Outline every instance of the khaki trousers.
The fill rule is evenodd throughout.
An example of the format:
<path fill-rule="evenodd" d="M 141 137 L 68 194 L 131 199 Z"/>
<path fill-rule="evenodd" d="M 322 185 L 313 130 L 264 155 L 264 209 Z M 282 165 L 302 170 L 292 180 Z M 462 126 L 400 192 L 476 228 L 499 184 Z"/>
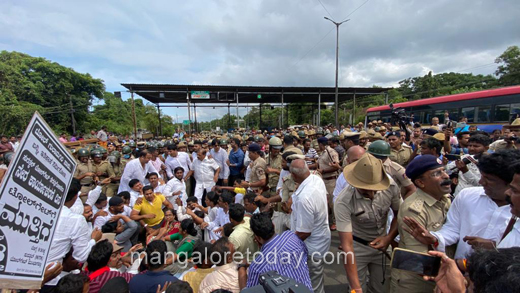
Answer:
<path fill-rule="evenodd" d="M 336 180 L 338 178 L 333 178 L 329 179 L 323 179 L 326 188 L 327 194 L 328 211 L 329 215 L 329 225 L 335 224 L 334 206 L 333 201 L 333 192 L 335 188 Z"/>

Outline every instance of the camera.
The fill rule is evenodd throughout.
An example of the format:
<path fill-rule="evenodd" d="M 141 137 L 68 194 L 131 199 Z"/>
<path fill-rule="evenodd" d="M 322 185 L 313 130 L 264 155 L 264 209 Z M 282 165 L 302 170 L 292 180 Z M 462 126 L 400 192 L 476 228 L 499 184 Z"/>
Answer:
<path fill-rule="evenodd" d="M 408 121 L 414 118 L 410 116 L 406 116 L 405 109 L 401 108 L 394 108 L 393 103 L 389 104 L 389 105 L 391 112 L 391 124 L 394 125 L 398 125 L 401 129 L 405 131 L 406 135 L 406 141 L 410 141 L 410 134 L 407 128 Z"/>
<path fill-rule="evenodd" d="M 240 292 L 245 293 L 303 293 L 311 293 L 311 291 L 304 285 L 295 281 L 294 279 L 286 277 L 281 275 L 275 271 L 270 271 L 260 275 L 259 280 L 260 285 L 245 289 Z"/>

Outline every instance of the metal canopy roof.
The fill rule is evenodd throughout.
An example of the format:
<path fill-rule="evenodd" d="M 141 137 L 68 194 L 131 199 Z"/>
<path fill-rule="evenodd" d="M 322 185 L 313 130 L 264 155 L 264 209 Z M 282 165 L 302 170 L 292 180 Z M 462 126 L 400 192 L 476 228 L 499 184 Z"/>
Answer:
<path fill-rule="evenodd" d="M 156 105 L 164 104 L 187 103 L 188 93 L 190 97 L 190 103 L 201 104 L 219 104 L 237 103 L 236 95 L 238 95 L 238 104 L 248 104 L 268 103 L 273 104 L 282 103 L 282 92 L 283 94 L 283 103 L 318 103 L 320 92 L 321 94 L 321 102 L 334 102 L 335 95 L 335 87 L 292 87 L 270 86 L 235 86 L 213 85 L 185 85 L 163 84 L 138 84 L 122 83 L 121 85 Z M 358 98 L 363 98 L 363 96 L 376 95 L 387 91 L 391 88 L 366 88 L 340 87 L 338 90 L 338 100 L 342 102 L 353 99 L 354 95 Z M 210 99 L 196 99 L 191 97 L 191 91 L 196 91 L 209 92 Z"/>

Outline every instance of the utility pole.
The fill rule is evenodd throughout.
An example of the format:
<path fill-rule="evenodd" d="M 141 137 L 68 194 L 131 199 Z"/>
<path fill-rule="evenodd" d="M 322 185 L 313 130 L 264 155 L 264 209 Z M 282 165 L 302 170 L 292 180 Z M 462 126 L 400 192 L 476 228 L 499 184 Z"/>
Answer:
<path fill-rule="evenodd" d="M 132 109 L 132 115 L 134 130 L 134 140 L 137 140 L 137 129 L 136 116 L 135 109 L 134 94 L 132 90 L 131 91 Z"/>
<path fill-rule="evenodd" d="M 335 120 L 336 128 L 339 130 L 338 107 L 338 77 L 339 57 L 339 26 L 344 23 L 350 20 L 348 19 L 347 19 L 339 23 L 327 17 L 323 18 L 330 21 L 335 25 L 336 25 L 337 34 L 336 39 L 336 60 L 335 81 Z"/>
<path fill-rule="evenodd" d="M 69 93 L 67 93 L 67 94 L 69 98 L 70 106 L 70 110 L 72 126 L 73 132 L 72 134 L 75 134 L 76 132 L 75 120 L 74 115 L 74 111 L 71 97 Z"/>

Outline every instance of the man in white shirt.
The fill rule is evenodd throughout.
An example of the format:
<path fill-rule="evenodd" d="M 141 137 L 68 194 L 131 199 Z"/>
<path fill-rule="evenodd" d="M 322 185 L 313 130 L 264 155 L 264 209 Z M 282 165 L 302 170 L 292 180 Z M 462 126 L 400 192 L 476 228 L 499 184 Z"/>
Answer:
<path fill-rule="evenodd" d="M 205 229 L 209 232 L 210 240 L 216 240 L 223 236 L 223 226 L 228 223 L 230 223 L 229 212 L 229 207 L 233 202 L 233 197 L 229 191 L 223 191 L 221 195 L 220 195 L 218 207 L 215 219 L 210 222 L 205 222 L 201 224 L 201 228 Z"/>
<path fill-rule="evenodd" d="M 192 165 L 189 154 L 183 152 L 179 152 L 176 145 L 168 145 L 168 156 L 166 159 L 165 164 L 167 167 L 167 172 L 168 178 L 174 177 L 175 169 L 178 167 L 182 167 L 186 175 L 191 169 L 191 165 Z"/>
<path fill-rule="evenodd" d="M 153 166 L 150 161 L 152 157 L 147 150 L 143 150 L 137 153 L 137 158 L 132 160 L 125 165 L 124 171 L 121 177 L 118 193 L 125 191 L 130 191 L 129 182 L 133 179 L 138 179 L 141 183 L 146 183 L 145 178 L 148 173 L 159 173 Z"/>
<path fill-rule="evenodd" d="M 132 240 L 137 241 L 138 231 L 138 226 L 136 222 L 130 219 L 130 217 L 123 214 L 125 205 L 122 198 L 118 196 L 114 196 L 109 201 L 109 206 L 106 216 L 99 216 L 95 219 L 94 228 L 101 230 L 106 233 L 116 233 L 115 239 L 118 245 L 123 246 L 123 252 L 127 252 L 132 246 Z M 109 230 L 113 227 L 108 227 L 103 228 L 107 223 L 116 222 L 117 220 L 118 224 L 114 224 L 113 231 Z"/>
<path fill-rule="evenodd" d="M 365 154 L 366 150 L 362 147 L 358 145 L 356 145 L 348 148 L 346 155 L 347 156 L 346 161 L 347 164 L 350 164 L 358 160 Z M 333 202 L 335 202 L 339 194 L 342 190 L 348 186 L 344 173 L 340 173 L 336 181 L 335 190 L 334 188 L 333 195 Z"/>
<path fill-rule="evenodd" d="M 101 142 L 107 142 L 108 138 L 108 136 L 106 132 L 106 126 L 102 126 L 101 128 L 102 129 L 98 131 L 97 136 L 98 140 Z"/>
<path fill-rule="evenodd" d="M 520 217 L 520 163 L 516 163 L 511 168 L 515 173 L 514 177 L 509 186 L 509 189 L 506 191 L 507 199 L 510 205 L 512 214 L 517 217 L 515 219 L 510 219 L 508 226 L 503 236 L 501 241 L 498 245 L 498 248 L 520 247 L 520 222 L 517 218 Z"/>
<path fill-rule="evenodd" d="M 202 141 L 198 140 L 195 140 L 193 146 L 193 151 L 191 155 L 192 158 L 191 159 L 193 163 L 197 158 L 198 151 L 202 149 Z"/>
<path fill-rule="evenodd" d="M 438 232 L 429 232 L 413 219 L 404 220 L 411 229 L 412 236 L 422 243 L 428 245 L 432 244 L 437 250 L 444 251 L 446 246 L 458 243 L 454 259 L 465 259 L 476 248 L 494 249 L 504 233 L 511 216 L 510 208 L 507 202 L 505 193 L 515 173 L 507 167 L 512 163 L 520 162 L 520 151 L 514 150 L 504 150 L 481 157 L 478 163 L 481 176 L 480 182 L 482 186 L 465 188 L 455 198 L 447 214 L 447 221 Z"/>
<path fill-rule="evenodd" d="M 17 149 L 20 144 L 20 143 L 16 137 L 15 136 L 11 136 L 10 140 L 10 144 L 12 145 L 14 151 L 16 152 Z"/>
<path fill-rule="evenodd" d="M 308 260 L 307 260 L 313 291 L 320 293 L 324 292 L 324 274 L 323 276 L 324 265 L 323 256 L 330 249 L 331 233 L 329 228 L 327 196 L 325 185 L 322 179 L 316 175 L 311 175 L 307 165 L 303 159 L 293 160 L 290 167 L 290 171 L 294 180 L 299 186 L 292 196 L 293 201 L 291 219 L 291 229 L 306 245 L 308 249 Z"/>
<path fill-rule="evenodd" d="M 220 147 L 221 142 L 220 142 L 216 139 L 215 138 L 212 142 L 213 148 L 210 150 L 210 154 L 215 161 L 216 161 L 220 168 L 220 172 L 218 178 L 218 185 L 221 186 L 227 186 L 228 184 L 229 171 L 229 167 L 226 162 L 228 161 L 228 155 L 227 151 Z"/>
<path fill-rule="evenodd" d="M 53 239 L 53 242 L 50 248 L 47 260 L 47 264 L 54 262 L 62 262 L 66 254 L 73 248 L 73 258 L 79 262 L 84 262 L 86 261 L 91 249 L 97 241 L 101 239 L 102 235 L 101 231 L 97 229 L 89 233 L 90 230 L 84 216 L 80 214 L 73 213 L 70 209 L 77 199 L 81 186 L 77 179 L 73 179 L 68 191 L 65 201 L 59 216 Z"/>
<path fill-rule="evenodd" d="M 78 198 L 74 204 L 70 209 L 73 213 L 79 214 L 83 214 L 84 212 L 84 205 L 85 203 L 93 208 L 95 204 L 99 198 L 101 194 L 103 186 L 111 182 L 111 178 L 105 178 L 103 181 L 99 182 L 97 186 L 92 190 L 89 191 L 86 202 L 84 203 L 83 203 L 79 197 Z"/>
<path fill-rule="evenodd" d="M 468 149 L 469 155 L 465 155 L 459 160 L 451 162 L 447 165 L 447 169 L 458 171 L 459 176 L 458 179 L 458 183 L 453 196 L 457 196 L 460 191 L 467 187 L 471 187 L 480 186 L 479 181 L 481 177 L 477 165 L 478 161 L 488 150 L 491 139 L 490 137 L 483 134 L 473 134 L 468 141 Z M 472 163 L 467 164 L 462 161 L 465 157 Z"/>
<path fill-rule="evenodd" d="M 163 194 L 163 191 L 165 187 L 165 184 L 160 181 L 163 181 L 159 179 L 159 175 L 156 173 L 148 173 L 146 177 L 145 178 L 149 181 L 149 185 L 153 187 L 154 193 L 158 193 Z"/>
<path fill-rule="evenodd" d="M 200 149 L 197 153 L 197 157 L 193 163 L 192 168 L 185 177 L 185 181 L 189 179 L 193 175 L 196 181 L 195 190 L 194 196 L 198 199 L 200 205 L 205 205 L 203 198 L 207 192 L 211 191 L 211 190 L 215 185 L 218 179 L 218 176 L 220 172 L 220 168 L 214 159 L 210 159 L 206 157 L 206 150 Z"/>
<path fill-rule="evenodd" d="M 180 198 L 184 206 L 186 206 L 187 193 L 186 192 L 186 184 L 183 178 L 184 176 L 184 169 L 178 165 L 173 171 L 174 177 L 167 182 L 163 190 L 163 194 L 166 198 L 173 206 L 176 211 L 178 208 L 178 206 L 175 199 Z"/>
<path fill-rule="evenodd" d="M 142 187 L 143 189 L 143 184 L 137 179 L 131 179 L 129 183 L 129 187 L 132 189 L 129 191 L 130 197 L 129 207 L 132 208 L 133 208 L 134 205 L 138 198 L 143 196 Z"/>

